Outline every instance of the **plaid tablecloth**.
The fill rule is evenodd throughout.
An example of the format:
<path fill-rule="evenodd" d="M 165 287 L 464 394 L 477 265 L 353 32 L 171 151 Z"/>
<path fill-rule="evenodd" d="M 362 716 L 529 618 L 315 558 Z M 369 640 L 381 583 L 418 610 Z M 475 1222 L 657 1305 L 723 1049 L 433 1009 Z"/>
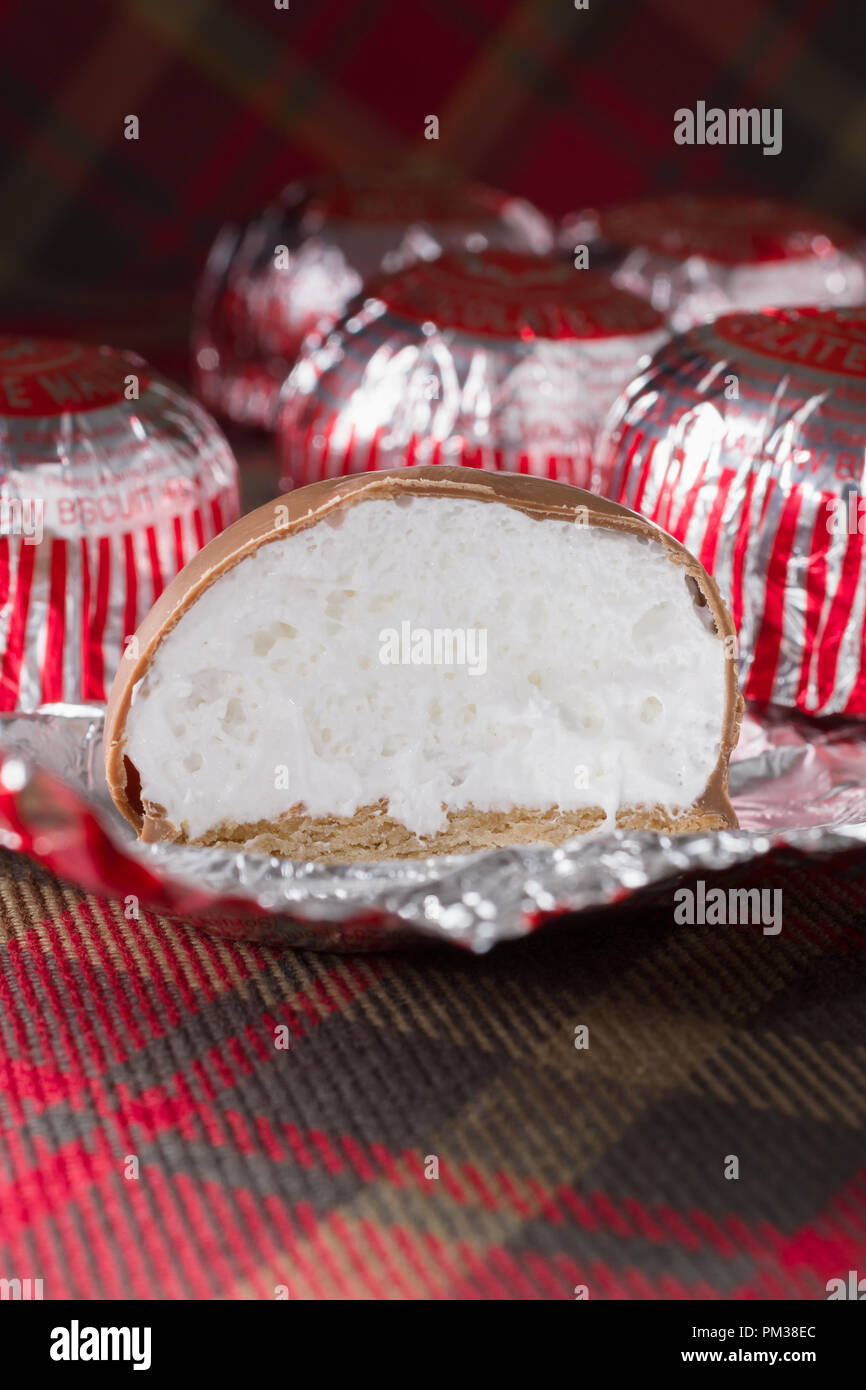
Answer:
<path fill-rule="evenodd" d="M 687 0 L 592 0 L 582 11 L 570 0 L 326 0 L 294 0 L 280 11 L 269 0 L 91 0 L 85 5 L 6 0 L 0 9 L 0 299 L 48 303 L 73 288 L 86 313 L 95 288 L 122 287 L 125 298 L 143 301 L 142 334 L 164 313 L 159 301 L 144 302 L 144 293 L 191 285 L 219 222 L 257 210 L 288 180 L 327 167 L 440 165 L 532 197 L 551 213 L 680 186 L 691 190 L 743 187 L 804 200 L 826 210 L 861 219 L 866 158 L 862 93 L 863 6 L 855 0 L 736 0 L 720 5 Z M 784 114 L 782 152 L 769 158 L 753 145 L 676 146 L 673 113 L 700 101 L 711 107 L 780 107 Z M 439 140 L 423 138 L 428 114 L 439 118 Z M 138 140 L 124 138 L 129 115 L 139 118 Z"/>
<path fill-rule="evenodd" d="M 748 886 L 783 888 L 784 930 L 674 926 L 671 902 L 572 921 L 481 959 L 439 949 L 378 956 L 314 955 L 225 942 L 151 915 L 129 923 L 119 907 L 54 882 L 20 858 L 3 852 L 0 872 L 0 1277 L 42 1278 L 45 1298 L 167 1298 L 571 1299 L 580 1285 L 595 1299 L 823 1299 L 827 1280 L 863 1267 L 866 1254 L 866 1009 L 866 862 L 764 864 Z"/>

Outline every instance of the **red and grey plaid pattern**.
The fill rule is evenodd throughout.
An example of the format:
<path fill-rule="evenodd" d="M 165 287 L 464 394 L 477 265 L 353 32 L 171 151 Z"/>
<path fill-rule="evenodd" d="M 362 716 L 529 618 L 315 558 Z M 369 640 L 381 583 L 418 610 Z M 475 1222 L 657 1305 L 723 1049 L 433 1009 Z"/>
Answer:
<path fill-rule="evenodd" d="M 235 0 L 136 0 L 42 7 L 6 0 L 0 20 L 0 302 L 53 303 L 57 294 L 80 295 L 82 285 L 120 284 L 139 297 L 144 288 L 190 287 L 218 224 L 261 207 L 287 179 L 325 168 L 438 163 L 528 196 L 553 213 L 672 187 L 744 187 L 791 197 L 855 217 L 866 168 L 866 146 L 852 137 L 861 109 L 862 8 L 852 0 L 738 0 L 721 14 L 686 0 L 596 0 L 583 12 L 566 0 L 452 0 L 408 6 L 396 0 L 293 1 L 287 10 Z M 702 101 L 717 107 L 782 107 L 785 133 L 781 155 L 765 158 L 758 147 L 676 146 L 673 110 Z M 424 139 L 425 117 L 439 116 L 439 141 Z M 139 117 L 138 141 L 123 138 L 128 115 Z"/>
<path fill-rule="evenodd" d="M 864 1023 L 866 871 L 861 860 L 826 866 L 766 864 L 749 886 L 784 887 L 784 930 L 776 937 L 754 928 L 674 926 L 671 895 L 654 907 L 573 922 L 481 960 L 435 950 L 380 956 L 306 955 L 205 937 L 149 913 L 128 921 L 123 907 L 65 888 L 6 852 L 2 853 L 0 999 L 0 1277 L 43 1278 L 45 1298 L 271 1298 L 284 1285 L 293 1299 L 572 1299 L 579 1284 L 595 1299 L 824 1299 L 827 1281 L 862 1267 L 866 1245 Z M 739 1178 L 724 1177 L 732 1155 L 739 1159 Z M 573 1045 L 580 1026 L 588 1029 L 588 1048 Z"/>

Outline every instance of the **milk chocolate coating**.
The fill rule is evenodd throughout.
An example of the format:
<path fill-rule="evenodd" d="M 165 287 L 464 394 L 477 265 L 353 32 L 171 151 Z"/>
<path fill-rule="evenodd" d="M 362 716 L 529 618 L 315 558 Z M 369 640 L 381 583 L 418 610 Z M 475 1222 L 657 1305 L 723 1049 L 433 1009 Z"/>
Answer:
<path fill-rule="evenodd" d="M 159 597 L 137 631 L 132 657 L 123 660 L 114 680 L 107 707 L 104 738 L 105 767 L 109 790 L 119 809 L 141 835 L 149 818 L 148 838 L 174 837 L 174 827 L 146 816 L 141 802 L 139 772 L 124 754 L 126 723 L 134 689 L 147 673 L 162 640 L 196 599 L 225 573 L 260 548 L 320 522 L 338 509 L 367 501 L 407 497 L 448 497 L 507 504 L 538 520 L 577 520 L 661 543 L 671 559 L 693 582 L 696 603 L 709 606 L 719 638 L 728 644 L 725 672 L 726 702 L 718 761 L 694 809 L 719 817 L 732 828 L 738 823 L 727 793 L 729 757 L 738 739 L 743 703 L 738 691 L 734 625 L 716 584 L 686 548 L 648 520 L 618 504 L 569 485 L 528 476 L 437 465 L 366 473 L 318 482 L 278 498 L 239 519 L 198 552 Z M 394 509 L 395 526 L 400 524 L 400 509 Z"/>

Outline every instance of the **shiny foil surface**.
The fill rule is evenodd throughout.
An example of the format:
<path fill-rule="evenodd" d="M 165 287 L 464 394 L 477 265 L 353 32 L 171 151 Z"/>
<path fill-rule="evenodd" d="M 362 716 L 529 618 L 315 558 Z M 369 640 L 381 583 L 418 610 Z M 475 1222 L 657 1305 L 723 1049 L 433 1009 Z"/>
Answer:
<path fill-rule="evenodd" d="M 588 245 L 591 265 L 608 270 L 617 284 L 643 297 L 666 315 L 677 332 L 730 311 L 813 304 L 852 305 L 866 302 L 866 240 L 832 218 L 771 199 L 747 196 L 700 194 L 676 194 L 567 215 L 561 224 L 559 238 L 563 250 L 571 254 L 576 245 Z"/>
<path fill-rule="evenodd" d="M 332 326 L 366 280 L 401 263 L 438 255 L 443 249 L 501 247 L 541 254 L 551 250 L 555 234 L 547 218 L 528 202 L 478 184 L 374 171 L 320 177 L 308 184 L 292 183 L 270 207 L 243 225 L 225 225 L 214 242 L 197 293 L 192 352 L 197 391 L 211 408 L 242 424 L 270 428 L 279 390 L 307 332 Z"/>
<path fill-rule="evenodd" d="M 104 700 L 129 637 L 162 590 L 195 552 L 240 514 L 237 463 L 220 429 L 196 401 L 156 374 L 137 355 L 59 340 L 0 336 L 0 711 L 31 710 L 47 705 Z"/>
<path fill-rule="evenodd" d="M 131 920 L 146 908 L 220 935 L 311 949 L 356 951 L 449 942 L 477 952 L 530 933 L 563 913 L 579 913 L 669 893 L 672 913 L 677 878 L 740 867 L 738 882 L 748 884 L 749 864 L 775 848 L 827 856 L 866 844 L 866 731 L 859 721 L 814 721 L 781 710 L 747 711 L 731 770 L 731 790 L 741 829 L 676 837 L 643 832 L 601 830 L 557 849 L 538 848 L 490 851 L 467 856 L 340 866 L 284 861 L 264 855 L 188 846 L 140 844 L 109 798 L 103 775 L 101 709 L 68 707 L 64 714 L 0 715 L 0 846 L 28 853 L 53 873 L 90 891 L 117 900 Z"/>
<path fill-rule="evenodd" d="M 598 452 L 592 487 L 650 518 L 679 539 L 717 580 L 738 628 L 741 689 L 747 699 L 792 707 L 813 715 L 866 715 L 866 495 L 866 308 L 807 309 L 728 315 L 673 338 L 629 386 L 611 413 Z"/>
<path fill-rule="evenodd" d="M 367 287 L 324 341 L 310 340 L 283 389 L 277 423 L 284 490 L 340 475 L 419 464 L 449 464 L 524 473 L 583 486 L 589 483 L 593 449 L 607 410 L 636 369 L 669 336 L 662 317 L 645 302 L 616 288 L 607 277 L 552 259 L 508 251 L 458 252 L 411 265 Z"/>

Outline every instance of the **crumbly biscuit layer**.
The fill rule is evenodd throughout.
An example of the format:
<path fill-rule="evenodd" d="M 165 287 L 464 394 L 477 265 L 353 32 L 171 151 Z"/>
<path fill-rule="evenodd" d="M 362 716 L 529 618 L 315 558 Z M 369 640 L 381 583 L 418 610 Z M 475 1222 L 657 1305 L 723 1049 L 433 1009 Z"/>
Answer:
<path fill-rule="evenodd" d="M 239 825 L 227 822 L 190 843 L 266 853 L 293 859 L 338 862 L 411 858 L 466 853 L 497 848 L 538 845 L 556 846 L 599 827 L 605 818 L 601 807 L 566 812 L 518 807 L 508 812 L 483 812 L 470 808 L 449 812 L 445 830 L 427 839 L 421 839 L 377 805 L 364 806 L 352 817 L 312 817 L 294 810 L 276 822 L 261 821 Z M 693 808 L 674 818 L 661 807 L 621 809 L 616 815 L 617 828 L 673 833 L 702 832 L 726 828 L 722 816 Z"/>

